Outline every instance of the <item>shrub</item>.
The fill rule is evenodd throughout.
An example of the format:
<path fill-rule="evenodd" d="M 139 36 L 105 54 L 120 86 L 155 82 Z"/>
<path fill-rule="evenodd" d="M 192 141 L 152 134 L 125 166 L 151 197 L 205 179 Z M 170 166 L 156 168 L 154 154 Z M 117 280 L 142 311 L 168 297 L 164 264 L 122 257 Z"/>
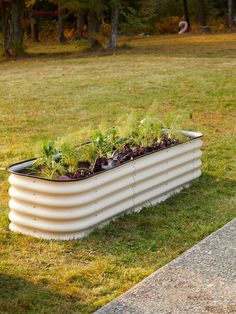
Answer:
<path fill-rule="evenodd" d="M 225 32 L 226 30 L 225 22 L 224 19 L 221 18 L 221 19 L 210 18 L 208 21 L 208 25 L 209 25 L 211 30 L 213 31 L 211 32 Z"/>
<path fill-rule="evenodd" d="M 178 32 L 178 26 L 180 19 L 178 16 L 168 16 L 170 17 L 162 18 L 159 20 L 160 21 L 156 23 L 155 28 L 155 32 L 159 34 L 174 34 Z"/>

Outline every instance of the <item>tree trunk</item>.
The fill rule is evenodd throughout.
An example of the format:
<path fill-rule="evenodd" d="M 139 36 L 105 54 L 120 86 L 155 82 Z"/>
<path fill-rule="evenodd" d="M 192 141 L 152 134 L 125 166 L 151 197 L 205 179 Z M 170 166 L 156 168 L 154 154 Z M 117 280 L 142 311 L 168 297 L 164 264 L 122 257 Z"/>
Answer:
<path fill-rule="evenodd" d="M 10 56 L 10 47 L 12 31 L 11 22 L 11 7 L 8 5 L 4 5 L 3 3 L 2 14 L 2 24 L 3 42 L 3 54 L 6 56 Z"/>
<path fill-rule="evenodd" d="M 97 14 L 98 13 L 94 10 L 90 9 L 88 13 L 88 33 L 89 47 L 92 48 L 97 48 L 101 46 L 101 45 L 98 40 L 97 41 L 96 35 L 99 31 L 99 20 Z"/>
<path fill-rule="evenodd" d="M 12 56 L 16 56 L 23 53 L 24 50 L 23 45 L 23 41 L 24 31 L 22 26 L 22 22 L 24 17 L 25 1 L 23 0 L 13 0 L 12 3 L 12 39 L 11 48 Z"/>
<path fill-rule="evenodd" d="M 62 8 L 59 4 L 58 6 L 58 38 L 60 43 L 64 43 L 66 42 L 66 38 L 64 34 L 65 24 L 64 12 L 64 8 Z"/>
<path fill-rule="evenodd" d="M 75 39 L 78 40 L 82 39 L 83 37 L 83 28 L 86 22 L 86 16 L 84 12 L 78 12 L 76 16 L 76 30 Z"/>
<path fill-rule="evenodd" d="M 24 31 L 22 23 L 24 17 L 25 1 L 23 0 L 13 0 L 13 1 L 5 3 L 3 7 L 2 21 L 3 23 L 3 49 L 4 55 L 11 57 L 16 57 L 24 52 L 23 43 Z"/>
<path fill-rule="evenodd" d="M 34 18 L 31 22 L 31 37 L 33 42 L 40 42 L 39 35 L 39 23 L 38 18 Z"/>
<path fill-rule="evenodd" d="M 188 28 L 187 31 L 188 33 L 191 29 L 190 22 L 188 7 L 188 5 L 187 0 L 183 0 L 183 8 L 185 20 L 188 24 Z"/>
<path fill-rule="evenodd" d="M 34 16 L 33 11 L 32 5 L 29 9 L 30 25 L 31 34 L 31 38 L 33 42 L 37 42 L 41 41 L 39 39 L 39 24 L 38 17 Z"/>
<path fill-rule="evenodd" d="M 234 22 L 234 14 L 233 9 L 234 3 L 233 5 L 233 0 L 228 0 L 228 27 L 231 28 L 233 26 Z"/>
<path fill-rule="evenodd" d="M 207 27 L 206 22 L 206 13 L 205 4 L 205 0 L 199 0 L 199 11 L 200 17 L 199 15 L 200 19 L 200 30 L 205 33 L 209 32 L 209 27 Z"/>
<path fill-rule="evenodd" d="M 119 8 L 117 6 L 113 6 L 111 10 L 111 33 L 109 41 L 109 48 L 112 49 L 116 48 L 117 44 L 117 33 L 119 17 Z"/>

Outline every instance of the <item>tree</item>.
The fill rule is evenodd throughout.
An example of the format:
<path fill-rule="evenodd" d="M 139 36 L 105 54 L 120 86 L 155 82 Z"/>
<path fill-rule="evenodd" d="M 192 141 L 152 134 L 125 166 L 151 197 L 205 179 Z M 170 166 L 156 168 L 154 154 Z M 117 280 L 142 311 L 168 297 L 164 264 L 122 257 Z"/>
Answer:
<path fill-rule="evenodd" d="M 31 3 L 29 3 L 28 8 L 28 10 L 30 22 L 31 38 L 33 42 L 39 42 L 39 17 L 34 14 L 34 10 L 35 6 Z"/>
<path fill-rule="evenodd" d="M 111 0 L 110 4 L 111 8 L 111 33 L 109 41 L 109 48 L 114 49 L 112 48 L 116 48 L 117 42 L 117 32 L 118 28 L 119 16 L 120 2 L 117 0 Z"/>
<path fill-rule="evenodd" d="M 83 30 L 84 22 L 87 18 L 88 28 L 88 40 L 90 48 L 97 48 L 101 45 L 97 39 L 97 34 L 98 34 L 101 21 L 101 17 L 103 12 L 106 7 L 107 1 L 103 0 L 56 0 L 58 1 L 68 9 L 69 11 L 74 13 L 78 20 L 77 22 L 79 27 L 79 35 L 80 37 Z"/>
<path fill-rule="evenodd" d="M 59 2 L 58 5 L 58 39 L 60 43 L 64 43 L 66 42 L 66 38 L 64 34 L 65 26 L 65 16 L 64 18 L 65 13 L 65 9 Z"/>
<path fill-rule="evenodd" d="M 187 31 L 189 32 L 191 28 L 190 23 L 189 13 L 187 0 L 183 0 L 183 8 L 185 20 L 188 24 L 188 27 Z"/>
<path fill-rule="evenodd" d="M 206 20 L 206 11 L 205 0 L 199 0 L 199 11 L 200 23 L 200 27 L 201 31 L 205 33 L 209 31 L 209 28 L 207 27 Z"/>
<path fill-rule="evenodd" d="M 25 0 L 13 0 L 11 1 L 3 1 L 2 10 L 2 19 L 3 41 L 3 51 L 4 55 L 11 57 L 16 57 L 24 52 L 23 41 L 24 34 L 23 23 L 25 8 Z"/>
<path fill-rule="evenodd" d="M 83 34 L 84 26 L 86 23 L 86 11 L 84 10 L 78 10 L 75 12 L 76 20 L 76 30 L 75 39 L 78 40 L 82 39 L 83 38 Z"/>
<path fill-rule="evenodd" d="M 228 26 L 231 28 L 233 26 L 234 22 L 234 15 L 233 8 L 234 10 L 233 6 L 234 8 L 233 0 L 228 0 Z"/>
<path fill-rule="evenodd" d="M 100 23 L 99 20 L 99 16 L 97 10 L 90 8 L 88 11 L 88 17 L 87 15 L 88 23 L 88 37 L 89 47 L 93 49 L 101 46 L 100 42 L 97 39 L 97 35 L 99 31 L 99 27 Z"/>

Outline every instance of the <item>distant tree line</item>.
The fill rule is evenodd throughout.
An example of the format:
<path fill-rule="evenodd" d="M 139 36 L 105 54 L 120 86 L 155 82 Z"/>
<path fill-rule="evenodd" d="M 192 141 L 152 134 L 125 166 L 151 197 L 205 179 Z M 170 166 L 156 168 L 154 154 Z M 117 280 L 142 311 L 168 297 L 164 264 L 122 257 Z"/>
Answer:
<path fill-rule="evenodd" d="M 101 45 L 96 35 L 100 32 L 101 25 L 104 21 L 109 25 L 108 36 L 108 48 L 112 49 L 116 47 L 118 30 L 122 29 L 125 34 L 129 35 L 137 30 L 141 32 L 152 33 L 155 23 L 161 19 L 171 16 L 181 16 L 187 21 L 189 26 L 188 30 L 191 30 L 191 21 L 199 21 L 201 31 L 206 33 L 209 29 L 207 23 L 207 17 L 222 18 L 227 18 L 227 23 L 229 28 L 235 27 L 235 18 L 236 0 L 145 0 L 57 0 L 0 0 L 0 17 L 2 37 L 2 46 L 4 54 L 10 56 L 16 56 L 24 52 L 24 34 L 26 30 L 30 33 L 33 41 L 39 41 L 40 37 L 39 20 L 41 17 L 56 19 L 58 27 L 58 39 L 61 43 L 66 42 L 64 30 L 68 16 L 73 16 L 76 26 L 75 39 L 79 40 L 84 37 L 84 30 L 87 29 L 87 38 L 90 48 L 95 48 Z"/>

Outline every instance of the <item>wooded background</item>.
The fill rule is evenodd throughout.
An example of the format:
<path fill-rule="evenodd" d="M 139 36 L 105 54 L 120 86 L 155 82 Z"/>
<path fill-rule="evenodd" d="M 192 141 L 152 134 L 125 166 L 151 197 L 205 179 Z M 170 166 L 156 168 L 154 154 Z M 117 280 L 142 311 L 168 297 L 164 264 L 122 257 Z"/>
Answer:
<path fill-rule="evenodd" d="M 235 16 L 236 0 L 150 0 L 144 1 L 126 0 L 50 0 L 46 1 L 34 0 L 0 0 L 1 41 L 4 55 L 11 57 L 15 57 L 24 53 L 24 40 L 29 39 L 36 42 L 44 40 L 45 34 L 49 37 L 56 32 L 56 37 L 60 43 L 65 43 L 69 40 L 87 40 L 90 48 L 93 49 L 105 44 L 108 49 L 114 49 L 117 44 L 117 35 L 120 34 L 130 37 L 139 34 L 146 36 L 158 33 L 162 34 L 178 32 L 178 23 L 182 20 L 188 21 L 188 31 L 214 32 L 219 31 L 234 30 L 236 20 Z"/>

